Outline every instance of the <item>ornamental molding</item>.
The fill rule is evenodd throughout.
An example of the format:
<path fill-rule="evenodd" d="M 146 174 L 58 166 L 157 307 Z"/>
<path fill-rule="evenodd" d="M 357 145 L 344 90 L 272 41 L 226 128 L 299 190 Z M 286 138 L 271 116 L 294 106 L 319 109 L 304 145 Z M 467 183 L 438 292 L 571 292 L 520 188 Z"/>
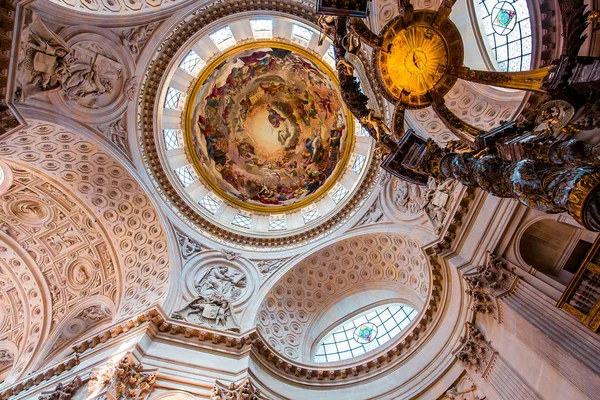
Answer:
<path fill-rule="evenodd" d="M 494 318 L 499 319 L 496 315 L 500 316 L 498 301 L 501 298 L 511 293 L 515 288 L 518 281 L 518 276 L 514 273 L 515 268 L 508 269 L 505 262 L 503 260 L 487 251 L 485 255 L 485 259 L 484 263 L 478 266 L 475 272 L 462 274 L 468 286 L 465 292 L 472 297 L 473 301 L 471 308 L 472 311 L 484 314 L 493 314 Z"/>
<path fill-rule="evenodd" d="M 474 368 L 475 372 L 485 378 L 489 372 L 497 356 L 497 352 L 492 348 L 491 341 L 487 341 L 483 335 L 474 324 L 467 322 L 466 325 L 466 334 L 461 339 L 462 345 L 456 354 L 456 358 L 463 363 L 467 367 Z"/>
<path fill-rule="evenodd" d="M 76 354 L 47 369 L 33 374 L 27 378 L 16 383 L 0 392 L 0 400 L 8 400 L 15 396 L 19 395 L 21 393 L 29 390 L 40 384 L 76 367 L 80 362 L 79 354 Z"/>
<path fill-rule="evenodd" d="M 287 3 L 274 0 L 258 1 L 241 1 L 240 0 L 215 3 L 202 7 L 194 12 L 173 30 L 158 49 L 142 80 L 139 104 L 139 132 L 141 149 L 150 179 L 161 197 L 179 218 L 195 230 L 218 242 L 239 248 L 261 250 L 276 248 L 283 249 L 296 248 L 316 239 L 332 233 L 349 220 L 360 210 L 365 200 L 374 189 L 376 179 L 380 173 L 380 169 L 376 162 L 371 163 L 359 188 L 345 206 L 322 224 L 302 233 L 284 237 L 262 238 L 254 237 L 232 232 L 208 221 L 190 207 L 171 184 L 164 171 L 158 155 L 158 150 L 155 142 L 154 121 L 154 108 L 160 88 L 168 66 L 179 50 L 194 34 L 214 22 L 228 15 L 249 11 L 269 11 L 281 12 L 301 18 L 316 25 L 317 19 L 314 9 L 314 4 L 310 2 Z"/>

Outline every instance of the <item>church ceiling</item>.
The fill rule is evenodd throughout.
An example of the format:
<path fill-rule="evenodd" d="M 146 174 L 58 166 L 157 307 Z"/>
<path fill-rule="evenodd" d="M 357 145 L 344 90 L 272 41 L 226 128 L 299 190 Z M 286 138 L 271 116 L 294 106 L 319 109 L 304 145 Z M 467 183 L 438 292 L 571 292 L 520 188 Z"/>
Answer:
<path fill-rule="evenodd" d="M 305 341 L 311 327 L 322 313 L 350 294 L 376 288 L 382 284 L 392 282 L 395 288 L 397 299 L 408 300 L 421 307 L 428 296 L 430 273 L 428 264 L 418 242 L 400 235 L 384 234 L 375 234 L 356 237 L 344 240 L 318 251 L 296 265 L 277 282 L 263 301 L 257 316 L 257 327 L 264 339 L 274 350 L 288 358 L 299 362 L 310 363 L 310 359 L 297 350 L 307 347 Z M 356 309 L 370 305 L 368 295 L 362 304 L 355 304 Z M 338 318 L 347 317 L 341 314 Z"/>

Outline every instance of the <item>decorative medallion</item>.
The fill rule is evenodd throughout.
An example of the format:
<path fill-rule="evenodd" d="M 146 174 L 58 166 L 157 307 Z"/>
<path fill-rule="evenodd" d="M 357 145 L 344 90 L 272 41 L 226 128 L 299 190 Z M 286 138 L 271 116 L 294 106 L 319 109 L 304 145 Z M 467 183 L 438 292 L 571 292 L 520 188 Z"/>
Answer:
<path fill-rule="evenodd" d="M 331 187 L 341 173 L 349 158 L 352 146 L 353 119 L 348 117 L 337 87 L 336 79 L 331 70 L 312 54 L 295 46 L 281 43 L 260 42 L 238 47 L 226 53 L 206 68 L 194 88 L 186 106 L 186 123 L 185 132 L 186 150 L 198 174 L 215 193 L 241 208 L 257 211 L 282 211 L 306 206 Z"/>
<path fill-rule="evenodd" d="M 449 66 L 462 66 L 464 52 L 460 33 L 454 24 L 448 19 L 444 20 L 440 27 L 432 25 L 436 12 L 421 10 L 414 13 L 414 19 L 406 26 L 403 18 L 397 18 L 391 21 L 382 31 L 383 45 L 374 52 L 375 69 L 379 71 L 384 94 L 388 100 L 395 104 L 399 101 L 409 109 L 423 108 L 429 106 L 431 102 L 429 92 L 435 92 L 443 97 L 452 87 L 457 79 L 446 75 Z"/>

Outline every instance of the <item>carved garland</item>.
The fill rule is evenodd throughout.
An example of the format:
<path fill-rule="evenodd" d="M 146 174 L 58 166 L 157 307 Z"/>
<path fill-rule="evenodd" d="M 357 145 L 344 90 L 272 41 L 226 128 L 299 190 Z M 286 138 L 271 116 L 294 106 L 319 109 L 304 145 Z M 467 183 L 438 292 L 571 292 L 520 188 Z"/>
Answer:
<path fill-rule="evenodd" d="M 183 22 L 179 24 L 159 48 L 145 75 L 141 86 L 139 106 L 139 130 L 141 151 L 150 177 L 161 196 L 167 203 L 186 223 L 208 235 L 219 238 L 226 242 L 247 248 L 256 248 L 275 247 L 291 248 L 299 246 L 311 239 L 331 233 L 355 214 L 373 189 L 380 170 L 378 162 L 372 162 L 362 184 L 348 203 L 336 214 L 323 224 L 300 234 L 276 238 L 259 238 L 232 233 L 204 219 L 183 200 L 169 181 L 159 160 L 154 134 L 154 108 L 164 75 L 169 64 L 179 50 L 191 36 L 205 27 L 223 17 L 237 13 L 256 10 L 281 12 L 293 15 L 316 23 L 317 17 L 311 4 L 305 2 L 290 4 L 272 0 L 263 1 L 234 1 L 206 6 L 199 9 Z"/>

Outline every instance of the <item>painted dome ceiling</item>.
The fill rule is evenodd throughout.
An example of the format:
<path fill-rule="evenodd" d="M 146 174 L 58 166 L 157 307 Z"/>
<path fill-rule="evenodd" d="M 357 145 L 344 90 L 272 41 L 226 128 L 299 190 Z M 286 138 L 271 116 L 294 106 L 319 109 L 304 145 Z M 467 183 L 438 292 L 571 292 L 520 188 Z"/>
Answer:
<path fill-rule="evenodd" d="M 186 145 L 193 165 L 197 173 L 216 193 L 243 208 L 254 210 L 266 209 L 273 210 L 306 205 L 317 195 L 330 187 L 348 160 L 352 145 L 348 118 L 333 77 L 320 60 L 298 47 L 284 44 L 255 43 L 237 47 L 218 58 L 205 70 L 192 90 L 187 107 Z"/>

